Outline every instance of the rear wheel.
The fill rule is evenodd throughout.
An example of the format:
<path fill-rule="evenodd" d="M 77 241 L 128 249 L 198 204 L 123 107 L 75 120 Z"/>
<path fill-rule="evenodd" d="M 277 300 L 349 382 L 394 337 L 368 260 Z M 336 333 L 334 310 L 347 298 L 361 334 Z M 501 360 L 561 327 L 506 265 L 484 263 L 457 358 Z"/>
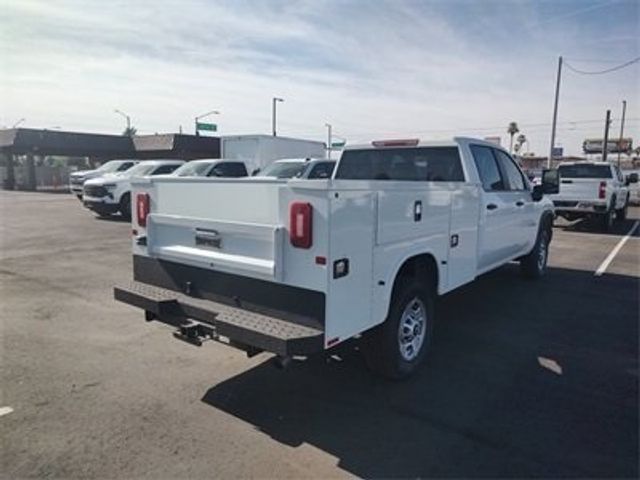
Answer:
<path fill-rule="evenodd" d="M 401 279 L 395 291 L 388 317 L 384 323 L 366 333 L 363 339 L 363 352 L 369 368 L 390 379 L 403 379 L 415 372 L 426 356 L 432 338 L 434 315 L 434 304 L 433 293 L 426 284 L 412 278 Z"/>
<path fill-rule="evenodd" d="M 547 220 L 543 220 L 536 242 L 531 252 L 520 260 L 520 265 L 521 273 L 527 278 L 536 279 L 542 277 L 546 271 L 548 259 L 548 254 L 551 237 L 551 223 Z"/>
<path fill-rule="evenodd" d="M 624 206 L 616 211 L 616 219 L 620 221 L 622 221 L 626 220 L 628 212 L 628 208 L 629 198 L 628 195 L 625 201 Z"/>
<path fill-rule="evenodd" d="M 125 194 L 124 194 L 120 201 L 120 203 L 119 210 L 124 219 L 130 220 L 131 218 L 131 198 L 129 193 Z"/>
<path fill-rule="evenodd" d="M 601 215 L 599 220 L 600 222 L 600 227 L 603 232 L 609 232 L 613 226 L 615 217 L 614 215 L 615 211 L 613 205 L 605 213 Z"/>

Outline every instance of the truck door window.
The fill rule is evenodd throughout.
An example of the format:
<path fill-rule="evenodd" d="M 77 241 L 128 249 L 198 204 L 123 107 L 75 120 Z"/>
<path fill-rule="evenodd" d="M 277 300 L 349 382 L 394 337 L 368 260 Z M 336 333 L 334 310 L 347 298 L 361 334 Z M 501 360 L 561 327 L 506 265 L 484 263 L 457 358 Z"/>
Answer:
<path fill-rule="evenodd" d="M 326 179 L 331 177 L 335 164 L 334 162 L 320 162 L 313 166 L 311 171 L 308 176 L 308 179 Z"/>
<path fill-rule="evenodd" d="M 336 174 L 336 178 L 343 179 L 370 180 L 421 181 L 448 182 L 461 182 L 465 180 L 457 147 L 418 147 L 416 148 L 385 148 L 361 150 L 347 150 L 343 152 Z"/>
<path fill-rule="evenodd" d="M 181 165 L 175 164 L 165 164 L 167 165 L 162 165 L 155 169 L 151 174 L 152 175 L 156 175 L 167 174 L 172 172 Z"/>
<path fill-rule="evenodd" d="M 209 172 L 208 176 L 225 177 L 237 178 L 242 177 L 246 177 L 248 174 L 246 168 L 244 164 L 239 162 L 224 162 L 217 165 Z"/>
<path fill-rule="evenodd" d="M 492 148 L 478 145 L 471 145 L 470 148 L 472 152 L 475 164 L 483 186 L 483 190 L 488 191 L 502 191 L 506 189 L 497 161 L 492 151 Z"/>
<path fill-rule="evenodd" d="M 117 171 L 125 171 L 132 167 L 133 166 L 133 162 L 124 162 L 118 167 Z"/>
<path fill-rule="evenodd" d="M 500 150 L 494 149 L 494 153 L 498 161 L 501 166 L 507 180 L 508 189 L 514 191 L 520 191 L 525 190 L 525 184 L 522 173 L 510 156 Z"/>

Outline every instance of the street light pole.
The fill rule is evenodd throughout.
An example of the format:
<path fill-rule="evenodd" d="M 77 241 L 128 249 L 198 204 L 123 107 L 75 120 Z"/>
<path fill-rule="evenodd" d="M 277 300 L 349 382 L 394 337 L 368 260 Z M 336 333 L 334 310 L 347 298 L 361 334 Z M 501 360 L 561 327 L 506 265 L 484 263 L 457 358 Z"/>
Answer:
<path fill-rule="evenodd" d="M 128 135 L 130 135 L 131 127 L 131 123 L 130 116 L 127 114 L 117 109 L 115 109 L 114 112 L 122 116 L 126 119 L 126 130 Z"/>
<path fill-rule="evenodd" d="M 272 131 L 274 138 L 277 134 L 276 133 L 276 103 L 279 102 L 284 102 L 283 98 L 273 97 L 272 100 Z"/>
<path fill-rule="evenodd" d="M 559 55 L 558 63 L 558 67 L 556 84 L 553 116 L 549 156 L 547 166 L 547 168 L 551 168 L 553 152 L 555 144 L 556 129 L 559 97 L 559 94 L 561 82 L 561 75 L 563 58 Z"/>
<path fill-rule="evenodd" d="M 327 123 L 324 125 L 326 126 L 328 131 L 327 133 L 328 137 L 327 144 L 327 158 L 329 159 L 331 158 L 332 144 L 332 125 Z"/>
<path fill-rule="evenodd" d="M 194 121 L 195 135 L 199 136 L 198 124 L 198 120 L 199 120 L 206 117 L 210 115 L 217 115 L 221 113 L 217 110 L 213 110 L 198 116 L 194 117 Z"/>
<path fill-rule="evenodd" d="M 618 168 L 620 168 L 621 158 L 621 148 L 623 140 L 624 127 L 626 110 L 626 100 L 623 100 L 623 106 L 621 123 L 620 130 L 620 134 L 618 146 L 618 155 L 617 162 Z"/>

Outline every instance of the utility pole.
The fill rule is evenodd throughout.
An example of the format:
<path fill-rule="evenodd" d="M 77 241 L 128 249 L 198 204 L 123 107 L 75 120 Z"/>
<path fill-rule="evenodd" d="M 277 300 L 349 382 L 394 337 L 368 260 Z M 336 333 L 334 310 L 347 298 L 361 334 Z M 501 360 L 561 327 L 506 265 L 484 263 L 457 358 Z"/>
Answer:
<path fill-rule="evenodd" d="M 610 120 L 610 115 L 611 111 L 607 109 L 606 114 L 606 116 L 604 136 L 603 146 L 602 161 L 605 162 L 607 161 L 608 145 L 609 132 Z"/>
<path fill-rule="evenodd" d="M 621 158 L 621 148 L 623 140 L 624 127 L 626 110 L 626 100 L 623 100 L 622 104 L 623 104 L 622 116 L 620 130 L 620 134 L 618 146 L 618 155 L 617 162 L 618 168 L 620 168 Z"/>
<path fill-rule="evenodd" d="M 561 81 L 562 64 L 563 60 L 562 56 L 559 56 L 558 63 L 558 67 L 556 84 L 553 116 L 549 156 L 547 166 L 547 168 L 551 168 L 552 162 L 553 152 L 555 144 L 556 129 L 559 97 L 559 93 L 560 89 Z"/>
<path fill-rule="evenodd" d="M 332 125 L 327 123 L 324 125 L 326 126 L 328 131 L 327 133 L 328 137 L 327 144 L 327 158 L 329 159 L 331 158 L 332 142 Z"/>
<path fill-rule="evenodd" d="M 279 102 L 284 102 L 283 98 L 273 97 L 272 100 L 272 131 L 274 138 L 277 134 L 276 133 L 276 103 Z"/>

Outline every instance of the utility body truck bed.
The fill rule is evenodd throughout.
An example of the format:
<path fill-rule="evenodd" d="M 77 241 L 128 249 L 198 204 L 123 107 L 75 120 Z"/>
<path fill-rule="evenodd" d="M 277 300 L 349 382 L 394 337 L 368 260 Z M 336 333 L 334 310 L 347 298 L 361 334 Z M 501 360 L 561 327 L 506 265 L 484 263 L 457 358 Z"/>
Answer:
<path fill-rule="evenodd" d="M 176 337 L 198 344 L 207 339 L 224 341 L 253 354 L 266 349 L 283 357 L 326 350 L 352 337 L 363 335 L 371 348 L 394 364 L 378 368 L 388 376 L 399 377 L 410 373 L 420 361 L 429 343 L 433 318 L 432 299 L 474 280 L 478 275 L 515 259 L 522 259 L 524 272 L 539 277 L 544 271 L 553 215 L 551 203 L 542 197 L 543 184 L 534 191 L 513 160 L 500 147 L 477 140 L 458 138 L 448 142 L 420 143 L 416 140 L 380 142 L 345 150 L 331 180 L 252 181 L 247 179 L 149 178 L 134 180 L 133 233 L 134 283 L 115 288 L 115 298 L 146 310 L 146 318 L 178 327 Z M 391 323 L 394 341 L 386 340 Z"/>

